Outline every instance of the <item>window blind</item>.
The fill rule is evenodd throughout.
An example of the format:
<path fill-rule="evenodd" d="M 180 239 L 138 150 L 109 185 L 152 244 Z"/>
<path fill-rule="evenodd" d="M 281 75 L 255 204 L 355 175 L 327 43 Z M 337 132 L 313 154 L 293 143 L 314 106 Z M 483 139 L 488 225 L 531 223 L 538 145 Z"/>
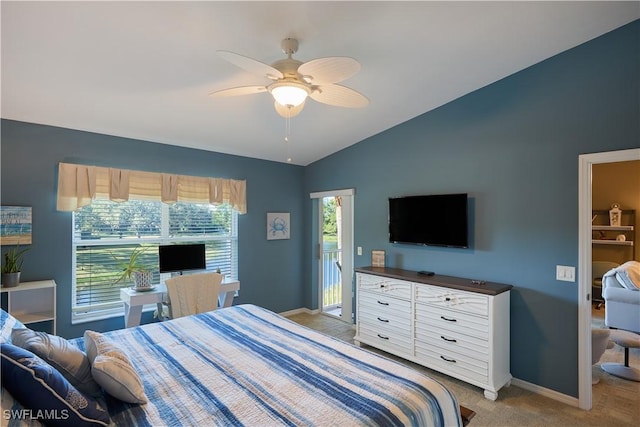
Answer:
<path fill-rule="evenodd" d="M 220 270 L 226 277 L 237 278 L 237 212 L 226 204 L 215 206 L 207 204 L 179 203 L 168 205 L 160 202 L 135 200 L 119 203 L 99 199 L 73 213 L 73 299 L 72 304 L 73 320 L 80 321 L 95 317 L 97 313 L 116 315 L 122 315 L 122 304 L 119 297 L 121 287 L 132 285 L 128 281 L 116 282 L 122 271 L 120 263 L 127 261 L 134 249 L 144 249 L 138 259 L 152 271 L 154 283 L 159 283 L 170 274 L 161 275 L 158 270 L 158 246 L 177 243 L 205 243 L 206 271 Z"/>

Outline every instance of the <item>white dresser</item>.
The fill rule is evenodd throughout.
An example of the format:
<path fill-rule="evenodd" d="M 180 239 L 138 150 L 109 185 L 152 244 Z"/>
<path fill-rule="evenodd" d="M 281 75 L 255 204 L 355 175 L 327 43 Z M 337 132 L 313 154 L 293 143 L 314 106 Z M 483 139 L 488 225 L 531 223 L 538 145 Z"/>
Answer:
<path fill-rule="evenodd" d="M 510 285 L 480 282 L 449 276 L 424 276 L 412 271 L 388 268 L 368 267 L 357 269 L 357 331 L 354 339 L 356 343 L 369 345 L 446 374 L 482 388 L 487 399 L 496 400 L 499 389 L 511 382 L 509 354 L 510 350 Z"/>

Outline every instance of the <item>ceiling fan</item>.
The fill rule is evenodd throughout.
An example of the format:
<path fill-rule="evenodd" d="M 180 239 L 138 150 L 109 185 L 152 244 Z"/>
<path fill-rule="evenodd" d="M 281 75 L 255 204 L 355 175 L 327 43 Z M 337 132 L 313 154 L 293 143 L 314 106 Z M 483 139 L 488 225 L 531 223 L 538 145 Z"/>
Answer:
<path fill-rule="evenodd" d="M 364 95 L 348 87 L 336 84 L 352 76 L 359 71 L 361 67 L 358 61 L 349 57 L 327 57 L 315 59 L 304 63 L 291 57 L 298 49 L 298 40 L 293 38 L 287 38 L 281 41 L 281 48 L 288 58 L 277 61 L 270 65 L 248 57 L 229 51 L 217 51 L 218 55 L 229 62 L 249 72 L 266 77 L 273 81 L 269 84 L 235 87 L 212 92 L 210 96 L 219 97 L 245 95 L 268 92 L 273 96 L 275 109 L 282 117 L 289 118 L 295 116 L 301 112 L 308 97 L 318 102 L 335 106 L 354 108 L 359 108 L 368 105 L 369 101 Z"/>

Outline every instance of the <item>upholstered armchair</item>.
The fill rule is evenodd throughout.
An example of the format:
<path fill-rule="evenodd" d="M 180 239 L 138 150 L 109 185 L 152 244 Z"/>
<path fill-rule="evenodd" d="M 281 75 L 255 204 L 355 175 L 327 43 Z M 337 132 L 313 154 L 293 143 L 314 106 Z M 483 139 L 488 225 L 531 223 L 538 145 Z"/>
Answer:
<path fill-rule="evenodd" d="M 610 328 L 622 329 L 638 333 L 640 333 L 640 262 L 634 261 L 629 261 L 616 268 L 609 271 L 603 277 L 603 296 L 606 304 L 605 317 L 605 325 Z"/>
<path fill-rule="evenodd" d="M 592 261 L 592 301 L 596 306 L 597 310 L 601 307 L 604 302 L 602 294 L 602 279 L 605 274 L 609 271 L 619 266 L 619 264 L 613 262 L 605 261 Z"/>

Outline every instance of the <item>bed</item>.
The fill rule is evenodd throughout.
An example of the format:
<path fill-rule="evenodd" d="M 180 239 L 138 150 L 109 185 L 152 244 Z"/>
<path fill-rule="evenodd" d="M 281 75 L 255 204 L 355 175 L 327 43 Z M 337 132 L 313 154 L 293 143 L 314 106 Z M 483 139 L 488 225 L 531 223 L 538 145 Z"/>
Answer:
<path fill-rule="evenodd" d="M 219 425 L 275 426 L 280 425 L 328 426 L 367 425 L 462 426 L 463 421 L 458 403 L 453 393 L 440 383 L 406 366 L 332 337 L 314 331 L 258 306 L 245 304 L 164 322 L 108 332 L 103 334 L 125 351 L 141 379 L 148 402 L 144 404 L 126 403 L 105 393 L 103 403 L 108 409 L 112 425 L 170 426 Z M 3 409 L 21 407 L 7 391 L 3 382 Z M 70 342 L 85 351 L 85 339 L 79 338 Z"/>

